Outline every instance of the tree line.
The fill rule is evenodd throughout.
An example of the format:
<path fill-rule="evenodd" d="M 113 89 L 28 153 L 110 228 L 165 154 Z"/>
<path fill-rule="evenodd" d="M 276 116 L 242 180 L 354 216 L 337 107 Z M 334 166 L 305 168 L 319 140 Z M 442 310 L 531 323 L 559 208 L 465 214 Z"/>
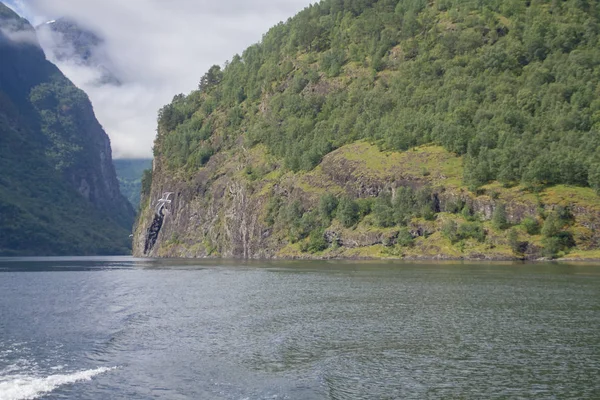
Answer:
<path fill-rule="evenodd" d="M 199 88 L 188 95 L 179 95 L 160 111 L 156 154 L 164 154 L 170 167 L 194 170 L 205 164 L 215 152 L 234 144 L 241 135 L 247 145 L 262 143 L 292 171 L 314 169 L 324 155 L 345 144 L 362 139 L 378 144 L 382 149 L 403 150 L 432 142 L 464 157 L 464 182 L 473 189 L 494 180 L 510 186 L 521 183 L 532 185 L 572 184 L 600 189 L 600 9 L 596 1 L 576 0 L 496 0 L 488 1 L 446 0 L 325 0 L 308 7 L 287 22 L 276 25 L 257 43 L 231 59 L 223 68 L 214 65 L 200 80 Z"/>

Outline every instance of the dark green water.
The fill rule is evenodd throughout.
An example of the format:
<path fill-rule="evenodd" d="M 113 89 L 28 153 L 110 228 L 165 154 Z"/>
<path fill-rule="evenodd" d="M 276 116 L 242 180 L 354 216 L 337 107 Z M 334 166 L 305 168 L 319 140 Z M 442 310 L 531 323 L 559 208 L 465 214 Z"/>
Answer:
<path fill-rule="evenodd" d="M 0 259 L 0 400 L 35 398 L 52 399 L 341 399 L 600 399 L 600 265 L 520 264 L 423 264 L 338 262 L 255 263 L 137 260 L 129 258 L 71 258 L 63 259 Z"/>

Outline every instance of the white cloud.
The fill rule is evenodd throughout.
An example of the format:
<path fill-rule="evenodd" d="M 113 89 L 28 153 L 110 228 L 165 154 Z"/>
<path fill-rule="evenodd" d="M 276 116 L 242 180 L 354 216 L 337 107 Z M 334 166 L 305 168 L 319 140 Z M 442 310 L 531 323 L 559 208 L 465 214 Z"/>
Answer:
<path fill-rule="evenodd" d="M 5 20 L 0 27 L 0 32 L 11 41 L 18 44 L 26 44 L 37 45 L 38 43 L 36 33 L 29 28 L 25 28 L 16 23 L 12 20 Z"/>
<path fill-rule="evenodd" d="M 93 103 L 98 118 L 111 138 L 114 156 L 119 157 L 133 157 L 150 156 L 155 133 L 157 111 L 177 93 L 186 93 L 197 87 L 200 78 L 212 64 L 222 64 L 233 56 L 259 40 L 270 27 L 290 17 L 310 4 L 311 0 L 126 0 L 28 0 L 28 6 L 35 16 L 70 17 L 91 28 L 105 39 L 106 49 L 123 82 L 122 86 L 99 86 L 93 82 L 94 73 L 81 66 L 58 63 L 66 75 L 87 92 Z"/>

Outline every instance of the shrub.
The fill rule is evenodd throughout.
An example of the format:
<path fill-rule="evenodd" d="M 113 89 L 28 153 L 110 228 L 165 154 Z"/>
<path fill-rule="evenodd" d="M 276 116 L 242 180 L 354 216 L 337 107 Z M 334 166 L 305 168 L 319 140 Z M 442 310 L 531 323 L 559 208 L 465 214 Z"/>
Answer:
<path fill-rule="evenodd" d="M 461 214 L 465 219 L 470 220 L 473 218 L 473 213 L 471 207 L 467 204 L 466 203 L 462 209 Z"/>
<path fill-rule="evenodd" d="M 360 218 L 365 216 L 371 213 L 374 201 L 374 199 L 372 198 L 364 198 L 360 199 L 355 200 L 357 205 L 358 205 L 359 213 Z"/>
<path fill-rule="evenodd" d="M 320 197 L 319 206 L 319 212 L 321 216 L 325 220 L 331 220 L 338 206 L 338 200 L 333 194 L 327 193 Z"/>
<path fill-rule="evenodd" d="M 327 241 L 325 240 L 324 231 L 323 229 L 316 229 L 311 232 L 309 236 L 309 240 L 307 246 L 307 250 L 312 253 L 315 253 L 327 249 L 328 245 Z"/>
<path fill-rule="evenodd" d="M 553 212 L 549 213 L 544 223 L 541 232 L 544 237 L 543 242 L 543 256 L 553 258 L 557 257 L 558 253 L 562 251 L 567 251 L 576 244 L 572 234 L 569 232 L 563 229 L 568 221 L 572 217 L 568 209 L 559 207 Z"/>
<path fill-rule="evenodd" d="M 560 232 L 562 227 L 564 224 L 561 222 L 556 213 L 552 212 L 546 218 L 542 227 L 541 231 L 542 235 L 548 238 L 557 236 L 556 235 Z"/>
<path fill-rule="evenodd" d="M 449 201 L 446 205 L 446 210 L 444 211 L 451 213 L 456 214 L 460 212 L 466 207 L 466 205 L 463 200 L 459 199 L 454 199 L 456 200 Z"/>
<path fill-rule="evenodd" d="M 443 223 L 442 228 L 441 230 L 443 235 L 453 243 L 454 243 L 459 240 L 458 233 L 458 227 L 457 223 L 453 220 L 448 220 Z"/>
<path fill-rule="evenodd" d="M 571 232 L 565 231 L 560 231 L 556 237 L 559 241 L 560 245 L 561 245 L 563 250 L 567 250 L 575 246 L 576 244 L 573 236 Z"/>
<path fill-rule="evenodd" d="M 141 182 L 141 192 L 143 196 L 147 196 L 150 194 L 152 182 L 152 169 L 147 169 L 143 171 L 143 174 Z"/>
<path fill-rule="evenodd" d="M 509 245 L 514 254 L 520 255 L 521 254 L 526 250 L 528 244 L 527 242 L 523 242 L 518 240 L 518 234 L 517 230 L 513 228 L 509 230 L 508 235 L 508 239 Z"/>
<path fill-rule="evenodd" d="M 573 219 L 573 216 L 570 209 L 567 207 L 562 206 L 558 206 L 555 210 L 557 217 L 561 222 L 566 223 L 567 223 Z"/>
<path fill-rule="evenodd" d="M 432 208 L 427 206 L 423 206 L 420 211 L 420 215 L 426 220 L 428 221 L 432 221 L 436 219 L 436 215 Z"/>
<path fill-rule="evenodd" d="M 475 239 L 480 242 L 484 242 L 485 238 L 485 233 L 482 224 L 477 222 L 466 222 L 459 226 L 457 231 L 459 239 L 467 239 L 471 238 Z"/>
<path fill-rule="evenodd" d="M 567 251 L 571 248 L 575 246 L 575 242 L 571 232 L 561 231 L 556 236 L 544 238 L 542 242 L 544 247 L 543 248 L 542 253 L 545 257 L 554 258 L 558 257 L 559 253 Z"/>
<path fill-rule="evenodd" d="M 413 245 L 414 243 L 414 239 L 413 237 L 407 228 L 401 228 L 398 233 L 397 242 L 397 244 L 403 247 L 409 247 Z"/>
<path fill-rule="evenodd" d="M 507 218 L 506 210 L 504 204 L 499 203 L 501 204 L 497 204 L 492 216 L 492 221 L 493 225 L 496 229 L 503 230 L 507 228 L 509 226 Z"/>
<path fill-rule="evenodd" d="M 187 161 L 188 166 L 194 169 L 199 168 L 205 165 L 210 159 L 214 153 L 214 149 L 210 147 L 201 147 L 194 152 L 194 153 L 190 155 Z"/>
<path fill-rule="evenodd" d="M 340 199 L 337 209 L 336 218 L 347 228 L 351 227 L 359 221 L 360 211 L 359 205 L 352 199 L 346 196 L 345 196 Z"/>
<path fill-rule="evenodd" d="M 267 204 L 265 222 L 270 226 L 274 225 L 282 204 L 281 198 L 277 196 L 272 196 Z"/>
<path fill-rule="evenodd" d="M 540 233 L 540 225 L 536 218 L 529 217 L 525 217 L 521 223 L 521 224 L 529 235 L 536 235 Z"/>
<path fill-rule="evenodd" d="M 411 219 L 414 214 L 415 206 L 416 205 L 414 191 L 409 187 L 401 187 L 397 189 L 395 198 L 393 203 L 394 213 L 394 218 L 397 223 L 401 225 L 406 225 Z"/>
<path fill-rule="evenodd" d="M 299 231 L 301 238 L 308 236 L 312 231 L 321 226 L 320 221 L 318 215 L 316 211 L 312 210 L 303 214 L 300 220 L 299 225 Z"/>
<path fill-rule="evenodd" d="M 302 206 L 299 200 L 295 200 L 295 201 L 282 208 L 279 215 L 282 215 L 284 224 L 288 229 L 288 238 L 291 243 L 295 243 L 305 237 L 305 229 L 302 225 L 302 220 L 304 213 Z"/>
<path fill-rule="evenodd" d="M 542 254 L 545 257 L 552 258 L 556 258 L 561 249 L 560 240 L 555 237 L 546 237 L 542 242 L 543 245 Z"/>
<path fill-rule="evenodd" d="M 381 227 L 390 227 L 395 225 L 394 214 L 394 210 L 392 206 L 391 197 L 390 193 L 381 193 L 375 200 L 373 206 L 373 212 L 375 220 L 377 225 Z"/>
<path fill-rule="evenodd" d="M 414 194 L 414 205 L 413 209 L 415 214 L 418 214 L 424 218 L 428 220 L 434 219 L 435 210 L 434 205 L 433 193 L 431 187 L 425 186 L 418 190 Z"/>

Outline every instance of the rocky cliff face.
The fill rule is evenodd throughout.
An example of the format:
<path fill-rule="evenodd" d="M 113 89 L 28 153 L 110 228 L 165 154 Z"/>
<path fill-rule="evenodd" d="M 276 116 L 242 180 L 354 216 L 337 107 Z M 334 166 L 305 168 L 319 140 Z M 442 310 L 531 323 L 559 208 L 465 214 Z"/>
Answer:
<path fill-rule="evenodd" d="M 135 256 L 160 257 L 294 258 L 368 258 L 391 257 L 451 259 L 536 259 L 543 256 L 540 235 L 529 236 L 519 230 L 523 250 L 517 255 L 510 246 L 507 231 L 494 229 L 491 221 L 497 206 L 502 205 L 506 210 L 507 223 L 517 226 L 527 217 L 535 220 L 559 207 L 570 208 L 577 233 L 575 239 L 582 249 L 596 249 L 600 241 L 600 208 L 597 203 L 587 204 L 577 188 L 557 187 L 535 195 L 520 188 L 505 188 L 493 184 L 476 194 L 457 184 L 461 170 L 451 172 L 461 160 L 437 147 L 425 147 L 418 152 L 384 153 L 363 141 L 341 148 L 328 155 L 315 170 L 307 173 L 292 173 L 281 170 L 277 162 L 269 163 L 267 154 L 259 147 L 248 151 L 242 148 L 216 155 L 195 175 L 184 177 L 169 174 L 159 157 L 154 164 L 152 188 L 143 200 L 144 206 L 135 232 L 134 251 Z M 434 219 L 415 218 L 406 226 L 414 242 L 406 248 L 398 244 L 398 227 L 380 228 L 368 216 L 354 226 L 346 227 L 334 219 L 322 232 L 327 247 L 324 251 L 310 252 L 303 249 L 302 242 L 309 239 L 291 240 L 284 212 L 276 213 L 274 222 L 269 214 L 274 198 L 284 206 L 298 201 L 305 213 L 319 208 L 320 197 L 327 193 L 359 199 L 375 199 L 384 192 L 393 194 L 403 187 L 419 188 L 431 187 L 436 215 Z M 456 210 L 457 204 L 469 208 L 484 227 L 486 238 L 483 243 L 467 239 L 460 244 L 453 243 L 442 234 L 443 225 L 447 220 L 463 221 Z M 166 192 L 173 192 L 170 203 L 161 208 L 158 201 Z M 264 174 L 260 179 L 250 176 L 247 171 L 262 169 Z M 427 174 L 420 173 L 422 164 L 431 166 Z"/>
<path fill-rule="evenodd" d="M 77 144 L 75 150 L 70 155 L 69 163 L 57 163 L 58 168 L 62 170 L 62 175 L 79 194 L 96 207 L 109 215 L 115 216 L 115 220 L 124 227 L 128 228 L 132 225 L 133 208 L 126 200 L 120 191 L 119 184 L 113 163 L 110 139 L 96 118 L 91 104 L 83 92 L 79 92 L 77 98 L 72 106 L 67 109 L 60 105 L 61 101 L 57 97 L 58 105 L 57 113 L 65 114 L 75 128 L 75 137 L 71 137 Z"/>
<path fill-rule="evenodd" d="M 54 65 L 47 61 L 31 25 L 0 3 L 0 134 L 1 150 L 0 206 L 2 235 L 0 239 L 0 254 L 64 254 L 123 253 L 128 250 L 127 235 L 133 221 L 133 209 L 121 194 L 113 165 L 109 138 L 95 118 L 91 104 L 85 94 L 74 86 Z"/>

